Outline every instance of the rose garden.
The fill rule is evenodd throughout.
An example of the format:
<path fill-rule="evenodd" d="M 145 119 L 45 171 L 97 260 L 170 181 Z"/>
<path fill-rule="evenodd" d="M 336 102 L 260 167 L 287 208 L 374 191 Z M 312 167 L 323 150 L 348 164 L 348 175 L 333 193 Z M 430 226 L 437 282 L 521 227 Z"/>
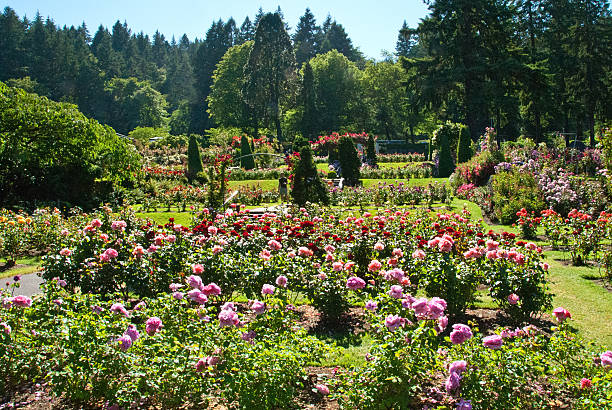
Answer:
<path fill-rule="evenodd" d="M 414 30 L 403 24 L 395 54 L 380 62 L 365 57 L 335 20 L 317 27 L 309 8 L 291 38 L 281 11 L 257 14 L 256 25 L 215 22 L 204 40 L 168 42 L 157 32 L 153 43 L 118 23 L 111 34 L 102 25 L 92 40 L 85 27 L 60 29 L 50 20 L 19 20 L 8 6 L 0 19 L 0 91 L 0 409 L 133 409 L 200 408 L 223 409 L 612 409 L 612 136 L 609 103 L 612 90 L 607 52 L 587 42 L 611 37 L 609 6 L 588 22 L 559 28 L 561 13 L 552 0 L 534 12 L 530 2 L 473 2 L 472 12 L 450 0 L 427 2 L 430 13 Z M 72 74 L 47 82 L 35 44 L 46 35 L 45 53 L 67 44 L 80 52 Z M 310 20 L 318 49 L 308 55 L 302 34 Z M 532 14 L 541 13 L 542 33 L 530 26 Z M 68 67 L 72 53 L 54 57 Z M 583 24 L 596 30 L 587 35 L 579 30 Z M 122 29 L 130 46 L 120 47 Z M 11 62 L 21 52 L 34 54 Z M 345 49 L 333 42 L 345 37 Z M 22 38 L 10 31 L 22 27 Z"/>

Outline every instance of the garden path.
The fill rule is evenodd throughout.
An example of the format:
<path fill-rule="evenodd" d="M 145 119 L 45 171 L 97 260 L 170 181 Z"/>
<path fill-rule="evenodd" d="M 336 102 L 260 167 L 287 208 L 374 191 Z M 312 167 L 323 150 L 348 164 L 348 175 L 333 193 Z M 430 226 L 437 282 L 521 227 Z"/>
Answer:
<path fill-rule="evenodd" d="M 45 280 L 36 273 L 31 274 L 27 274 L 21 275 L 20 283 L 20 287 L 14 291 L 14 295 L 22 295 L 30 297 L 41 292 L 40 286 Z M 8 277 L 1 280 L 0 288 L 5 289 L 14 282 L 12 277 Z"/>

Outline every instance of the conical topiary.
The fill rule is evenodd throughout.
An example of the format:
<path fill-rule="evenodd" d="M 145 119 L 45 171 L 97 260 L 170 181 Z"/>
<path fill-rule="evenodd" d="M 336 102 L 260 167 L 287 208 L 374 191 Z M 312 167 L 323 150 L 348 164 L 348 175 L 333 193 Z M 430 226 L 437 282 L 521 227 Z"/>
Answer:
<path fill-rule="evenodd" d="M 247 137 L 244 134 L 241 139 L 241 167 L 246 170 L 251 170 L 255 168 L 254 158 L 252 155 L 252 150 Z"/>
<path fill-rule="evenodd" d="M 189 139 L 187 156 L 188 154 L 187 172 L 187 176 L 190 181 L 197 177 L 198 174 L 203 171 L 203 166 L 198 144 L 196 139 L 194 135 L 191 135 Z"/>
<path fill-rule="evenodd" d="M 300 158 L 294 170 L 293 183 L 291 194 L 294 202 L 300 206 L 308 202 L 328 204 L 329 202 L 328 192 L 325 184 L 320 177 L 313 159 L 312 149 L 309 144 L 300 149 Z"/>

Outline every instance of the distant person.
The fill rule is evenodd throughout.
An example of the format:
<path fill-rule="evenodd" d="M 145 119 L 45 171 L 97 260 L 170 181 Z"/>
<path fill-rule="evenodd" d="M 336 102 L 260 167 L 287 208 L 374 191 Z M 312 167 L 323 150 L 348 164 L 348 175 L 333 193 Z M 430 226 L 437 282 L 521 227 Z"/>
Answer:
<path fill-rule="evenodd" d="M 281 202 L 287 202 L 288 200 L 288 194 L 287 183 L 288 181 L 286 177 L 282 176 L 279 179 L 278 190 L 279 188 L 279 193 L 281 200 Z"/>

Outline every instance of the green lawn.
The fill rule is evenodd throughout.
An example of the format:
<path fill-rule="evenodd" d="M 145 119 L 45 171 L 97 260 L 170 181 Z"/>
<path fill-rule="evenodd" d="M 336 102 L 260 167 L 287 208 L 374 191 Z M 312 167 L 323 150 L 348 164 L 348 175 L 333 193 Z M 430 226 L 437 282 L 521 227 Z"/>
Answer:
<path fill-rule="evenodd" d="M 28 257 L 19 259 L 16 261 L 16 265 L 27 265 L 20 267 L 11 269 L 0 273 L 0 278 L 13 277 L 11 276 L 28 274 L 36 272 L 40 270 L 41 260 L 40 255 L 35 257 Z M 5 264 L 6 260 L 1 258 L 0 263 Z"/>
<path fill-rule="evenodd" d="M 445 178 L 415 178 L 411 179 L 361 179 L 364 187 L 368 188 L 373 186 L 377 186 L 381 182 L 389 184 L 397 184 L 402 183 L 407 184 L 410 186 L 425 186 L 432 183 L 447 183 L 449 179 Z"/>
<path fill-rule="evenodd" d="M 562 252 L 556 251 L 546 252 L 547 260 L 550 265 L 549 284 L 550 290 L 554 295 L 554 307 L 564 307 L 572 314 L 571 324 L 579 330 L 584 337 L 607 349 L 612 349 L 612 292 L 606 289 L 596 281 L 599 275 L 597 267 L 577 267 L 568 265 L 562 261 L 563 256 Z"/>
<path fill-rule="evenodd" d="M 258 187 L 264 190 L 278 190 L 278 180 L 244 180 L 242 181 L 229 181 L 228 184 L 230 189 L 236 189 L 242 186 Z"/>

